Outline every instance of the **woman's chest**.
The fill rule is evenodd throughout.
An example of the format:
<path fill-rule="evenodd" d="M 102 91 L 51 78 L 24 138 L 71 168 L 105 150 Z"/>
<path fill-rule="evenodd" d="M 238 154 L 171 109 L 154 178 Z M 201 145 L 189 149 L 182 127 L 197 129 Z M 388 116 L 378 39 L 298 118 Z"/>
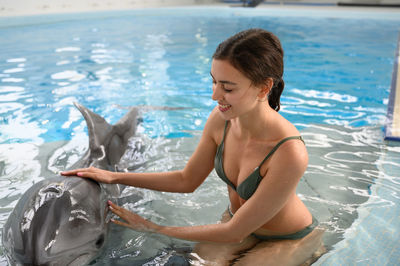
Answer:
<path fill-rule="evenodd" d="M 269 163 L 267 159 L 261 166 L 260 165 L 266 157 L 269 152 L 273 147 L 272 143 L 260 142 L 252 141 L 242 142 L 233 138 L 227 138 L 224 146 L 223 165 L 224 171 L 227 178 L 237 187 L 243 182 L 250 177 L 256 174 L 258 175 L 258 166 L 260 169 L 259 174 L 263 177 L 268 170 Z"/>

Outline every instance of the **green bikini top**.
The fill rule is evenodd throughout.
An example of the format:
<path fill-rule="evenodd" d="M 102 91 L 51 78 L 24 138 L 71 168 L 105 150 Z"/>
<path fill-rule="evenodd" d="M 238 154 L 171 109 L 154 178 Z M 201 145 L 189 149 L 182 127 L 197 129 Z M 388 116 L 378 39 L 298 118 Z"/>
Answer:
<path fill-rule="evenodd" d="M 241 198 L 247 200 L 253 195 L 262 179 L 260 172 L 260 168 L 265 161 L 274 154 L 274 153 L 279 147 L 281 145 L 285 142 L 292 139 L 298 139 L 305 143 L 301 136 L 293 136 L 285 138 L 280 141 L 276 145 L 267 155 L 264 159 L 254 171 L 241 183 L 237 187 L 229 180 L 225 174 L 223 167 L 223 159 L 224 141 L 226 133 L 227 126 L 229 121 L 226 121 L 225 125 L 223 138 L 220 145 L 218 146 L 216 154 L 214 163 L 216 172 L 218 175 L 224 182 L 235 190 Z"/>

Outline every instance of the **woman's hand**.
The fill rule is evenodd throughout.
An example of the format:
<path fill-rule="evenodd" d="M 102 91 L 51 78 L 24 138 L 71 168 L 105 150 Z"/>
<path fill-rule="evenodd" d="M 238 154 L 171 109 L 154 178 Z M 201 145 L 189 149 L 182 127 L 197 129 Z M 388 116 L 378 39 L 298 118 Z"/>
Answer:
<path fill-rule="evenodd" d="M 160 231 L 161 227 L 161 226 L 157 225 L 152 222 L 147 220 L 136 214 L 126 209 L 114 204 L 110 201 L 108 201 L 109 207 L 111 211 L 125 221 L 125 222 L 113 219 L 111 221 L 116 224 L 130 228 L 137 231 L 154 232 Z"/>
<path fill-rule="evenodd" d="M 113 183 L 115 173 L 113 172 L 108 171 L 100 169 L 93 167 L 88 168 L 76 169 L 74 170 L 61 172 L 61 175 L 66 176 L 76 176 L 85 178 L 89 178 L 102 183 L 109 183 L 107 184 Z"/>

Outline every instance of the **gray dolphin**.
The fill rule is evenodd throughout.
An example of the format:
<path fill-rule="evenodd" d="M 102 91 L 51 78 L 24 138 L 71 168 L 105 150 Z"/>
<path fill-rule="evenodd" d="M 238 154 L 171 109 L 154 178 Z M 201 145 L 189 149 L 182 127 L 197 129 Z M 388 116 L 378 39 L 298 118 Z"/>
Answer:
<path fill-rule="evenodd" d="M 97 257 L 106 242 L 110 220 L 108 216 L 107 199 L 118 197 L 121 190 L 120 186 L 100 184 L 91 180 L 74 177 L 55 176 L 41 181 L 35 184 L 25 192 L 10 215 L 3 228 L 2 241 L 6 255 L 11 265 L 67 265 L 78 266 L 87 264 Z M 71 169 L 92 166 L 104 169 L 113 170 L 125 151 L 130 137 L 136 133 L 138 109 L 133 108 L 118 122 L 111 127 L 103 118 L 79 104 L 75 104 L 86 120 L 89 136 L 89 148 L 83 157 L 71 167 Z"/>

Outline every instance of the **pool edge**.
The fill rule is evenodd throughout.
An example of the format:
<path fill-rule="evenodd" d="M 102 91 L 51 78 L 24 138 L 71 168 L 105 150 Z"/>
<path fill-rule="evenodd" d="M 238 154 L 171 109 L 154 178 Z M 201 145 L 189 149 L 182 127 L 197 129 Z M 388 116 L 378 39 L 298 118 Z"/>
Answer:
<path fill-rule="evenodd" d="M 400 69 L 399 65 L 400 57 L 400 34 L 399 32 L 396 53 L 394 63 L 392 77 L 387 114 L 385 126 L 385 134 L 384 139 L 391 141 L 400 141 Z"/>

